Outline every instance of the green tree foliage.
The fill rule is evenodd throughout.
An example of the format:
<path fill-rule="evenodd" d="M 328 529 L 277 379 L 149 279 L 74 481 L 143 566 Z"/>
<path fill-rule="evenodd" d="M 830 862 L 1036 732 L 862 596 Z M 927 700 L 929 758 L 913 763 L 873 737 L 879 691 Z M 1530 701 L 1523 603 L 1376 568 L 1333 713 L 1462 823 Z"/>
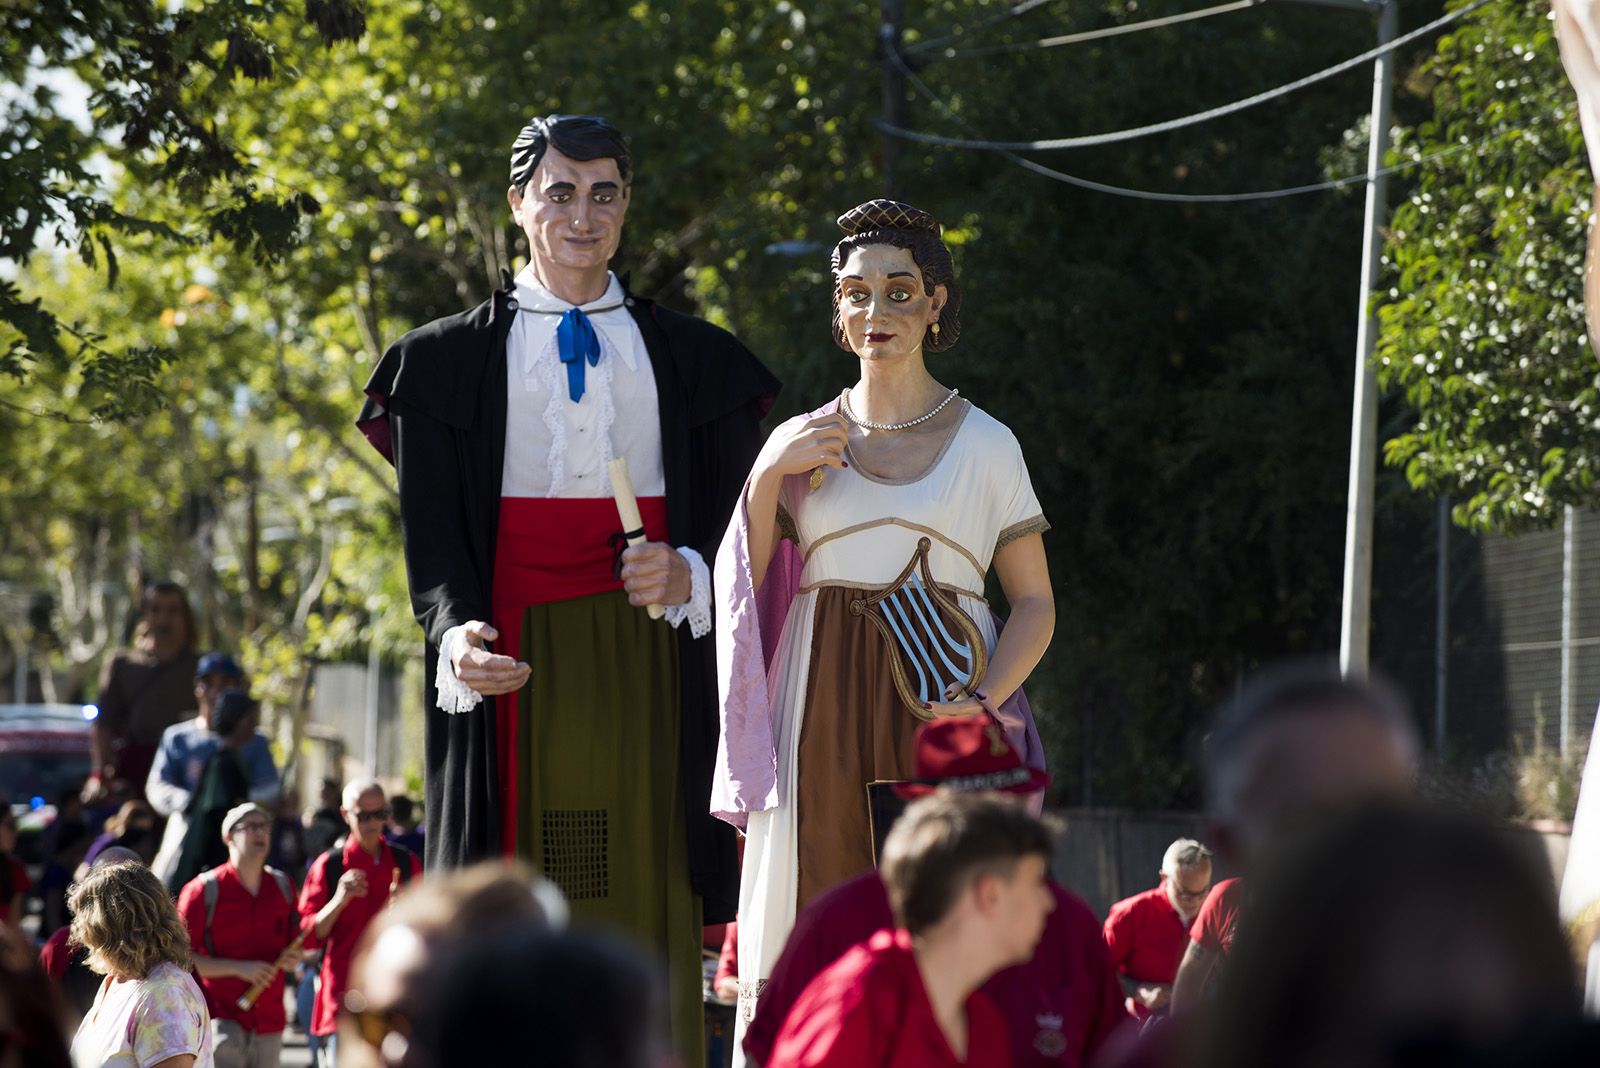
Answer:
<path fill-rule="evenodd" d="M 778 416 L 823 404 L 857 373 L 830 339 L 827 258 L 837 213 L 883 191 L 877 7 L 844 0 L 498 4 L 480 0 L 397 0 L 369 6 L 358 45 L 320 51 L 297 10 L 256 5 L 255 36 L 270 57 L 296 56 L 294 76 L 228 100 L 225 128 L 261 188 L 307 196 L 324 207 L 275 261 L 263 262 L 247 242 L 142 246 L 109 294 L 90 273 L 41 256 L 16 283 L 22 297 L 85 319 L 121 344 L 172 352 L 148 377 L 165 410 L 118 424 L 72 425 L 0 406 L 1 577 L 25 584 L 105 556 L 102 582 L 133 566 L 178 573 L 209 593 L 217 634 L 245 642 L 291 702 L 306 663 L 379 645 L 410 652 L 417 644 L 405 599 L 389 474 L 350 425 L 366 374 L 386 343 L 413 326 L 477 302 L 522 253 L 504 201 L 508 145 L 528 115 L 560 110 L 608 114 L 629 134 L 639 171 L 619 265 L 637 289 L 729 325 L 786 380 Z M 1046 538 L 1061 611 L 1055 645 L 1031 686 L 1065 800 L 1165 806 L 1194 800 L 1188 748 L 1197 726 L 1240 673 L 1263 659 L 1334 644 L 1361 204 L 1349 193 L 1222 207 L 1120 201 L 1049 182 L 986 154 L 902 146 L 897 192 L 946 223 L 965 293 L 963 341 L 932 370 L 1017 431 L 1053 530 Z M 1371 22 L 1344 14 L 1267 6 L 1183 27 L 1067 49 L 928 63 L 920 74 L 963 120 L 1002 138 L 1110 130 L 1210 106 L 1309 72 L 1368 46 Z M 1226 122 L 1048 162 L 1102 181 L 1184 193 L 1273 188 L 1358 169 L 1369 78 L 1359 72 Z M 1113 1 L 1090 10 L 1050 4 L 970 36 L 971 43 L 1002 43 L 1169 13 L 1180 4 Z M 79 411 L 93 378 L 59 362 L 36 372 L 13 403 L 24 410 Z M 1004 4 L 932 0 L 911 6 L 910 45 L 1003 10 Z M 135 218 L 156 195 L 131 166 L 108 182 L 110 201 Z M 928 102 L 912 99 L 912 125 L 956 132 Z M 182 222 L 190 233 L 208 211 L 203 197 Z"/>
<path fill-rule="evenodd" d="M 1582 270 L 1595 179 L 1588 172 L 1573 94 L 1561 69 L 1547 3 L 1532 1 L 1487 5 L 1438 42 L 1436 53 L 1414 79 L 1430 93 L 1431 115 L 1411 132 L 1412 152 L 1429 154 L 1462 145 L 1477 145 L 1422 171 L 1413 191 L 1392 216 L 1389 289 L 1381 295 L 1380 375 L 1386 387 L 1401 390 L 1415 413 L 1412 424 L 1386 442 L 1385 455 L 1417 489 L 1456 498 L 1455 521 L 1478 531 L 1508 532 L 1550 524 L 1567 504 L 1592 505 L 1595 500 L 1595 457 L 1600 454 L 1598 369 L 1584 336 Z"/>

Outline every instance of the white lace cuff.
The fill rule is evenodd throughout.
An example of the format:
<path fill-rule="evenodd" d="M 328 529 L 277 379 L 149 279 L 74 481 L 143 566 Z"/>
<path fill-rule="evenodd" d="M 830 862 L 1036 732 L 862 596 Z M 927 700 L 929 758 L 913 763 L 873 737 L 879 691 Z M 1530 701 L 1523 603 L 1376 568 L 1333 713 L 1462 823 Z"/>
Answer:
<path fill-rule="evenodd" d="M 683 604 L 664 606 L 664 617 L 675 629 L 686 620 L 690 623 L 691 635 L 698 640 L 712 631 L 711 583 L 709 569 L 700 553 L 696 549 L 678 546 L 677 551 L 690 566 L 692 583 L 690 599 Z"/>
<path fill-rule="evenodd" d="M 440 643 L 440 652 L 436 667 L 437 708 L 452 714 L 464 713 L 478 706 L 482 702 L 483 696 L 459 680 L 454 669 L 454 656 L 465 644 L 465 624 L 447 629 Z"/>

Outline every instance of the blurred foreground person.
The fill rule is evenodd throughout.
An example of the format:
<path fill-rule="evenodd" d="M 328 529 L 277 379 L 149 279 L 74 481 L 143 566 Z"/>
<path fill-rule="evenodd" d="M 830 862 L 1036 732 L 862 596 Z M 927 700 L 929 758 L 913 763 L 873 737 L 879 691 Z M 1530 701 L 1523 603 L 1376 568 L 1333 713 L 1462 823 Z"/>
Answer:
<path fill-rule="evenodd" d="M 90 1012 L 83 1018 L 72 1044 L 73 1062 L 79 1068 L 212 1068 L 212 1035 L 205 997 L 188 971 L 191 961 L 187 932 L 162 884 L 145 865 L 125 861 L 98 866 L 71 889 L 72 939 L 89 950 L 89 966 L 105 976 Z"/>
<path fill-rule="evenodd" d="M 438 970 L 423 986 L 428 1011 L 417 1018 L 407 1063 L 423 1068 L 451 1068 L 456 1065 L 542 1064 L 567 1068 L 670 1068 L 681 1063 L 671 1051 L 664 978 L 628 943 L 596 933 L 552 932 L 536 921 L 523 920 L 512 929 L 474 938 L 444 954 Z"/>
<path fill-rule="evenodd" d="M 0 923 L 0 1068 L 68 1068 L 70 1061 L 58 1002 L 54 990 L 32 958 L 31 950 L 23 935 L 7 925 Z"/>
<path fill-rule="evenodd" d="M 1202 1068 L 1411 1068 L 1422 1065 L 1525 1064 L 1549 1068 L 1552 1062 L 1512 1059 L 1528 1027 L 1543 1028 L 1536 1040 L 1547 1049 L 1550 1024 L 1571 1029 L 1580 1018 L 1574 967 L 1559 924 L 1550 867 L 1536 836 L 1455 817 L 1385 805 L 1342 816 L 1285 851 L 1257 882 L 1257 889 L 1204 1034 Z"/>
<path fill-rule="evenodd" d="M 1011 1065 L 1010 1038 L 1000 1011 L 979 988 L 997 972 L 1030 959 L 1056 902 L 1046 878 L 1051 850 L 1051 832 L 1016 803 L 991 796 L 943 792 L 913 803 L 896 822 L 885 843 L 881 868 L 897 927 L 877 933 L 824 970 L 803 990 L 778 1035 L 768 1068 L 850 1068 Z"/>
<path fill-rule="evenodd" d="M 1141 1019 L 1166 1009 L 1170 1001 L 1172 983 L 1189 942 L 1189 930 L 1212 885 L 1212 853 L 1194 839 L 1177 839 L 1163 855 L 1158 886 L 1112 905 L 1102 930 L 1110 957 L 1120 976 L 1132 1015 Z"/>
<path fill-rule="evenodd" d="M 101 978 L 88 964 L 89 950 L 71 940 L 71 926 L 64 926 L 51 934 L 39 951 L 39 961 L 60 996 L 72 1028 L 89 1012 L 99 991 Z M 100 851 L 91 863 L 81 868 L 77 877 L 80 882 L 95 868 L 114 863 L 124 862 L 145 863 L 145 859 L 128 847 L 111 845 Z"/>
<path fill-rule="evenodd" d="M 1419 747 L 1409 710 L 1399 694 L 1384 684 L 1343 679 L 1333 663 L 1296 661 L 1268 669 L 1247 682 L 1237 699 L 1224 707 L 1206 744 L 1205 767 L 1209 805 L 1215 825 L 1211 836 L 1219 852 L 1247 875 L 1310 818 L 1374 799 L 1408 799 L 1414 795 Z M 1191 928 L 1190 941 L 1172 987 L 1173 1012 L 1198 1004 L 1218 962 L 1229 954 L 1238 920 L 1248 905 L 1246 881 L 1232 878 L 1215 885 Z"/>
<path fill-rule="evenodd" d="M 381 913 L 367 930 L 352 965 L 349 988 L 340 1007 L 340 1068 L 404 1068 L 425 1063 L 411 1047 L 419 1016 L 438 1007 L 425 993 L 445 961 L 468 939 L 489 939 L 527 929 L 564 927 L 567 917 L 566 905 L 556 887 L 521 863 L 490 861 L 430 878 L 396 898 L 394 906 Z"/>
<path fill-rule="evenodd" d="M 14 856 L 18 835 L 17 821 L 8 803 L 0 796 L 0 925 L 8 924 L 20 932 L 20 926 L 25 914 L 25 899 L 33 885 L 23 861 Z"/>
<path fill-rule="evenodd" d="M 1120 984 L 1111 965 L 1097 917 L 1079 898 L 1053 882 L 1047 884 L 1056 904 L 1045 921 L 1044 931 L 1030 959 L 993 975 L 982 991 L 1005 1017 L 1015 1066 L 1078 1066 L 1084 1064 L 1126 1018 Z M 800 913 L 748 1022 L 743 1048 L 748 1064 L 763 1065 L 770 1059 L 778 1033 L 807 984 L 857 944 L 896 924 L 884 878 L 874 869 L 826 891 Z M 987 716 L 942 717 L 920 727 L 915 737 L 914 784 L 900 789 L 913 797 L 936 791 L 1003 797 L 1020 806 L 1037 797 L 1049 778 L 1029 767 Z"/>

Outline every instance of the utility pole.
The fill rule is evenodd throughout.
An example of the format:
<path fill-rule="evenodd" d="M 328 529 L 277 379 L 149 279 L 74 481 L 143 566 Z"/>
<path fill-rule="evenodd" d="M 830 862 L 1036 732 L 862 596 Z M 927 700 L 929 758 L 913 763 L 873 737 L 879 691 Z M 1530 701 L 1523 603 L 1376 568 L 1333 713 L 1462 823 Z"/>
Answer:
<path fill-rule="evenodd" d="M 881 22 L 879 40 L 880 58 L 883 68 L 883 88 L 882 113 L 884 121 L 900 129 L 909 128 L 909 121 L 905 78 L 895 59 L 901 56 L 904 20 L 904 0 L 880 0 Z M 901 146 L 900 138 L 884 132 L 881 136 L 883 195 L 891 199 L 896 198 L 898 162 Z"/>

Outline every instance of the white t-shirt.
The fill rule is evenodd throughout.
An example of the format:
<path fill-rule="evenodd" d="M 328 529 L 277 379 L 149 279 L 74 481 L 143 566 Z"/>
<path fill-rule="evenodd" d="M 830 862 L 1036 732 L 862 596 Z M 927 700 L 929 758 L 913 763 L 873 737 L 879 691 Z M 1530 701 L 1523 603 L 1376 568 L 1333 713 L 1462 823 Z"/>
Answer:
<path fill-rule="evenodd" d="M 71 1045 L 74 1068 L 147 1068 L 175 1056 L 190 1054 L 196 1057 L 195 1068 L 214 1068 L 210 1019 L 203 993 L 189 973 L 169 962 L 155 966 L 144 980 L 117 981 L 107 977 L 102 983 L 92 1007 L 82 1021 Z"/>

